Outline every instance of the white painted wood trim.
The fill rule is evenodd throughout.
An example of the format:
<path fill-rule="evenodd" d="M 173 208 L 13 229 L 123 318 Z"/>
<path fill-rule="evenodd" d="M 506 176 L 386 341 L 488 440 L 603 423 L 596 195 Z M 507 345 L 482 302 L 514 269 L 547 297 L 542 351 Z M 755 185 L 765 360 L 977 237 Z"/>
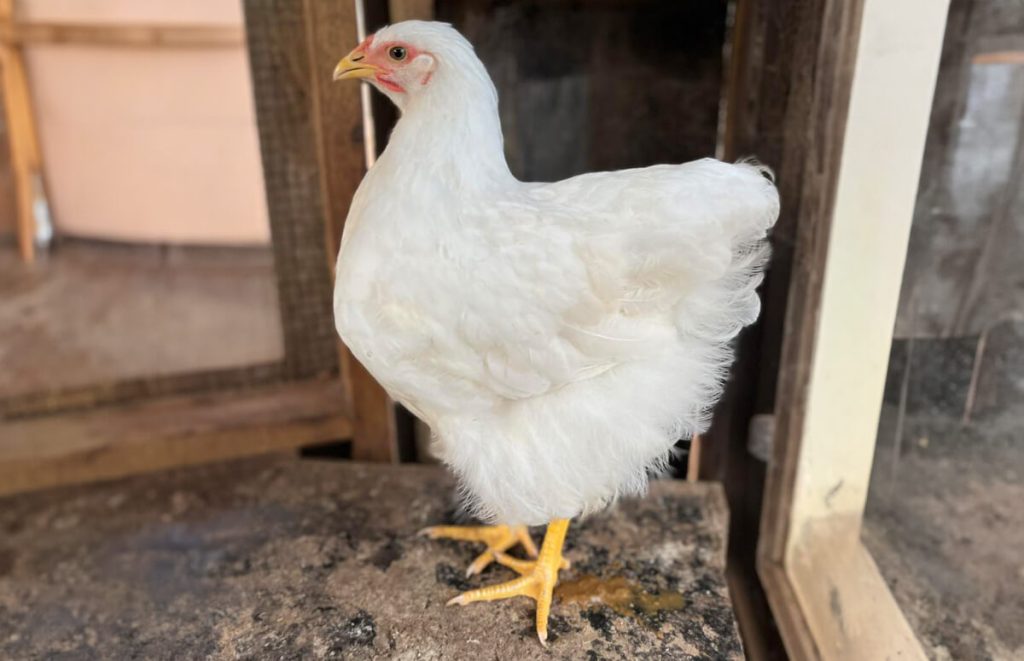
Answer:
<path fill-rule="evenodd" d="M 894 323 L 944 33 L 949 0 L 866 0 L 863 16 L 825 271 L 817 334 L 791 517 L 787 556 L 796 545 L 802 529 L 813 519 L 840 515 L 861 518 L 865 504 Z"/>

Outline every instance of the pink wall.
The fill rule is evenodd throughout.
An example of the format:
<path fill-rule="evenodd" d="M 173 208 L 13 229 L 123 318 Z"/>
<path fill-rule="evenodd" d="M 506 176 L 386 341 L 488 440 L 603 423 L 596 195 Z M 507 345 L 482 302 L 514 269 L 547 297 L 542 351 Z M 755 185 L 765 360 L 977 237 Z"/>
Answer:
<path fill-rule="evenodd" d="M 242 3 L 236 0 L 17 0 L 18 18 L 44 21 L 116 23 L 146 23 L 240 25 L 243 20 Z"/>
<path fill-rule="evenodd" d="M 27 48 L 26 58 L 39 129 L 50 201 L 58 233 L 128 241 L 219 244 L 267 243 L 269 234 L 247 56 L 243 45 L 232 49 L 154 49 L 86 46 L 38 45 Z M 28 0 L 19 3 L 22 20 L 220 25 L 242 25 L 239 0 Z"/>

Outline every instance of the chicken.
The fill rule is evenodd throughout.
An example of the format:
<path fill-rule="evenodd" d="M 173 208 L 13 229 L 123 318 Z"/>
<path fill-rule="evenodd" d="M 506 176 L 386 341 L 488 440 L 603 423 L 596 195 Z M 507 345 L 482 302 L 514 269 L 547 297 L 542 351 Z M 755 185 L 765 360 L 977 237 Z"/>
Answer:
<path fill-rule="evenodd" d="M 768 252 L 766 234 L 778 216 L 778 197 L 767 169 L 752 162 L 731 164 L 713 160 L 582 175 L 554 183 L 518 182 L 505 163 L 496 89 L 469 42 L 446 23 L 408 21 L 381 28 L 337 64 L 333 78 L 366 80 L 396 104 L 402 113 L 385 150 L 358 187 L 347 218 L 337 264 L 334 304 L 337 330 L 354 355 L 390 393 L 431 427 L 435 453 L 456 473 L 469 508 L 494 528 L 431 528 L 428 535 L 485 542 L 487 550 L 470 568 L 472 574 L 494 559 L 522 574 L 509 583 L 464 593 L 449 602 L 459 604 L 526 595 L 537 600 L 536 632 L 544 643 L 553 587 L 565 562 L 561 551 L 569 520 L 602 509 L 621 495 L 643 493 L 649 473 L 663 467 L 676 441 L 704 430 L 733 358 L 732 341 L 760 312 L 756 290 Z M 539 555 L 523 526 L 549 524 Z M 536 560 L 518 560 L 503 553 L 519 541 Z"/>

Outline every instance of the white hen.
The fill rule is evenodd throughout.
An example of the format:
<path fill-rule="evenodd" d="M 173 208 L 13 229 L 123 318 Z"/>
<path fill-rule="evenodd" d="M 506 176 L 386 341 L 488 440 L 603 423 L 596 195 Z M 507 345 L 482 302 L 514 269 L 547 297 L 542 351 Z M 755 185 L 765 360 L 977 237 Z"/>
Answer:
<path fill-rule="evenodd" d="M 463 594 L 457 603 L 525 594 L 538 599 L 538 633 L 544 641 L 551 588 L 556 580 L 567 519 L 601 508 L 622 494 L 642 492 L 650 469 L 661 466 L 676 440 L 704 430 L 732 359 L 731 340 L 759 314 L 758 286 L 767 253 L 766 234 L 778 216 L 778 195 L 762 166 L 713 160 L 583 175 L 555 183 L 521 183 L 509 171 L 504 156 L 496 90 L 469 43 L 449 25 L 406 21 L 380 30 L 339 63 L 334 78 L 363 78 L 384 93 L 403 111 L 386 149 L 364 179 L 351 204 L 338 261 L 334 306 L 338 332 L 354 354 L 397 400 L 419 415 L 434 431 L 436 453 L 457 473 L 468 501 L 482 518 L 498 524 L 551 524 L 538 563 L 516 562 L 500 553 L 523 537 L 521 528 L 499 528 L 481 533 L 435 528 L 433 534 L 488 542 L 489 548 L 471 571 L 495 558 L 525 574 L 516 583 Z"/>

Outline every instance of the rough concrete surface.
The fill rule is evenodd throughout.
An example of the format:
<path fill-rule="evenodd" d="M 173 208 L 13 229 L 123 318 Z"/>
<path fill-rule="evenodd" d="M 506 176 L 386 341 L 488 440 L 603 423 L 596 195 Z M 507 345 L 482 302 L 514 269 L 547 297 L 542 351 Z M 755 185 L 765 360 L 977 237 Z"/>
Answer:
<path fill-rule="evenodd" d="M 480 550 L 476 546 L 416 536 L 420 527 L 453 520 L 452 479 L 440 468 L 419 466 L 386 467 L 273 457 L 181 470 L 98 485 L 61 489 L 0 499 L 0 659 L 101 659 L 302 659 L 306 658 L 487 659 L 573 658 L 734 659 L 743 656 L 723 576 L 726 518 L 724 500 L 717 486 L 656 482 L 648 498 L 626 502 L 571 528 L 565 551 L 574 568 L 561 574 L 566 581 L 586 575 L 623 578 L 652 593 L 681 593 L 684 608 L 630 616 L 600 605 L 553 604 L 548 650 L 541 647 L 533 632 L 534 603 L 526 599 L 448 608 L 443 604 L 461 590 L 511 579 L 511 571 L 492 565 L 480 577 L 465 579 L 464 570 Z"/>

